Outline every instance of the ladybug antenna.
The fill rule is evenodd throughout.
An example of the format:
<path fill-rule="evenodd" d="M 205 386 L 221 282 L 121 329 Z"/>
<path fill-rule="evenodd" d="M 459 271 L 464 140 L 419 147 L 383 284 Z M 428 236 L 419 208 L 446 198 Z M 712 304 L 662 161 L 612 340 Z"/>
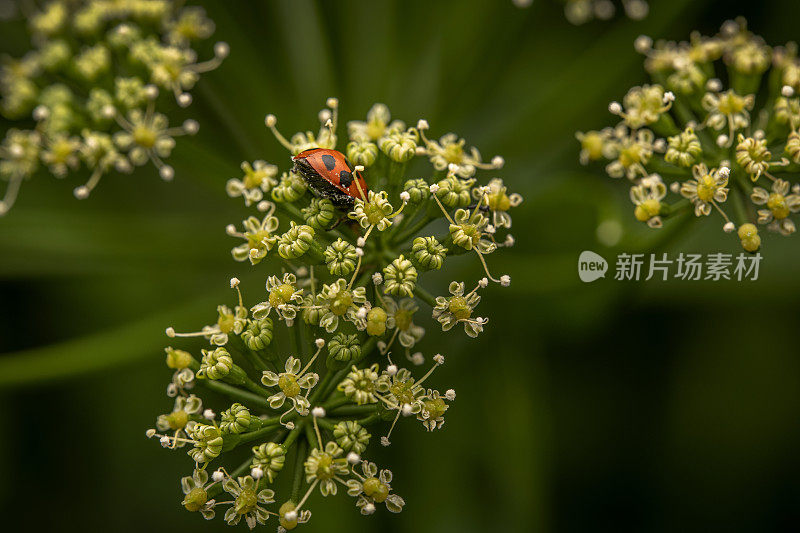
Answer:
<path fill-rule="evenodd" d="M 294 154 L 294 148 L 292 144 L 278 131 L 276 127 L 277 119 L 275 115 L 271 114 L 267 114 L 265 118 L 265 125 L 271 130 L 273 134 L 280 144 L 284 146 L 288 150 Z"/>

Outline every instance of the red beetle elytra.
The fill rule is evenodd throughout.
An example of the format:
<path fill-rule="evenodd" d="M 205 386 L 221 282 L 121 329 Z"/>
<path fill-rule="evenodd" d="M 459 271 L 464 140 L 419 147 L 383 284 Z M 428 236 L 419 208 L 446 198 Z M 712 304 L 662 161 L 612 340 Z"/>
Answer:
<path fill-rule="evenodd" d="M 347 210 L 351 209 L 356 198 L 361 199 L 362 195 L 366 196 L 368 190 L 366 183 L 359 173 L 354 171 L 354 167 L 341 152 L 332 149 L 314 148 L 302 152 L 292 158 L 294 162 L 294 170 L 301 175 L 308 185 L 316 195 L 328 199 L 338 208 Z"/>

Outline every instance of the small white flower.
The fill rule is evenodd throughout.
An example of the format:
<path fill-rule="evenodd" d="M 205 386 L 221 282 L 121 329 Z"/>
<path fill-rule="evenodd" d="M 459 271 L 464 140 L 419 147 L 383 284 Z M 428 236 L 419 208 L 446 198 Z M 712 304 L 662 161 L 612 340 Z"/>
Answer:
<path fill-rule="evenodd" d="M 240 281 L 238 278 L 234 277 L 230 279 L 230 285 L 232 289 L 238 287 L 240 283 Z"/>
<path fill-rule="evenodd" d="M 212 420 L 215 418 L 215 414 L 213 410 L 209 409 L 205 409 L 203 412 L 203 417 L 207 419 Z"/>
<path fill-rule="evenodd" d="M 171 338 L 175 337 L 176 333 L 174 328 L 172 327 L 167 327 L 165 331 L 166 335 Z"/>
<path fill-rule="evenodd" d="M 508 275 L 502 275 L 500 278 L 501 285 L 505 287 L 509 286 L 511 282 L 510 276 Z"/>
<path fill-rule="evenodd" d="M 217 469 L 219 470 L 214 471 L 212 475 L 212 480 L 215 482 L 220 482 L 224 480 L 225 479 L 225 475 L 221 469 Z"/>
<path fill-rule="evenodd" d="M 354 452 L 350 452 L 347 456 L 347 460 L 350 464 L 354 465 L 358 464 L 361 460 L 360 456 L 356 453 Z"/>
<path fill-rule="evenodd" d="M 622 107 L 620 103 L 615 101 L 614 101 L 609 104 L 608 108 L 609 112 L 615 115 L 619 115 L 622 111 Z"/>
<path fill-rule="evenodd" d="M 433 359 L 436 363 L 440 365 L 444 364 L 445 359 L 443 355 L 439 354 L 435 354 L 437 355 L 434 355 Z"/>
<path fill-rule="evenodd" d="M 324 418 L 326 414 L 326 412 L 324 408 L 320 406 L 319 406 L 312 408 L 312 416 L 318 418 Z"/>
<path fill-rule="evenodd" d="M 260 479 L 264 476 L 264 472 L 262 468 L 258 467 L 255 467 L 251 469 L 251 475 L 255 480 L 259 480 Z"/>
<path fill-rule="evenodd" d="M 381 445 L 385 447 L 389 446 L 390 444 L 388 437 L 384 436 L 382 436 L 381 439 Z"/>
<path fill-rule="evenodd" d="M 439 188 L 438 184 L 436 184 L 434 183 L 429 186 L 430 193 L 435 194 L 437 191 L 438 193 Z"/>
<path fill-rule="evenodd" d="M 445 393 L 445 398 L 450 401 L 453 401 L 456 397 L 456 392 L 452 389 L 448 389 Z"/>
<path fill-rule="evenodd" d="M 794 90 L 791 86 L 785 85 L 781 88 L 781 93 L 783 97 L 789 98 L 793 96 L 794 96 Z"/>
<path fill-rule="evenodd" d="M 729 221 L 730 222 L 725 223 L 723 227 L 723 229 L 726 233 L 730 233 L 734 231 L 735 229 L 735 225 L 734 223 Z"/>
<path fill-rule="evenodd" d="M 398 369 L 397 365 L 391 364 L 387 366 L 386 371 L 389 376 L 393 376 L 397 374 L 398 370 Z"/>

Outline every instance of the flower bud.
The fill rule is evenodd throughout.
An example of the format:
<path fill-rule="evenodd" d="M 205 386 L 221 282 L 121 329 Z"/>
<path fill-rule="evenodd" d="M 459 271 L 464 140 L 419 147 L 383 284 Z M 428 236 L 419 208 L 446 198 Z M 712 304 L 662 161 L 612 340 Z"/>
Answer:
<path fill-rule="evenodd" d="M 191 354 L 182 350 L 174 349 L 171 347 L 166 347 L 165 349 L 166 355 L 166 363 L 169 368 L 180 370 L 189 367 L 194 360 Z"/>
<path fill-rule="evenodd" d="M 435 237 L 430 236 L 428 237 L 419 237 L 415 238 L 412 244 L 411 254 L 418 266 L 425 270 L 436 270 L 440 269 L 446 256 L 448 249 L 441 245 Z"/>
<path fill-rule="evenodd" d="M 385 292 L 397 296 L 413 297 L 413 291 L 416 285 L 418 274 L 416 269 L 411 262 L 402 255 L 401 255 L 383 269 L 383 275 L 385 282 Z"/>
<path fill-rule="evenodd" d="M 361 165 L 367 168 L 374 164 L 378 155 L 378 146 L 371 142 L 363 140 L 357 140 L 348 143 L 346 153 L 349 160 L 355 165 Z"/>
<path fill-rule="evenodd" d="M 343 368 L 349 364 L 359 361 L 361 357 L 361 347 L 358 341 L 358 336 L 354 334 L 350 335 L 338 333 L 328 342 L 328 350 L 329 354 L 326 362 L 329 368 L 334 369 Z"/>
<path fill-rule="evenodd" d="M 314 229 L 310 226 L 306 225 L 297 225 L 293 220 L 289 230 L 278 238 L 278 254 L 285 259 L 294 259 L 298 258 L 308 251 L 312 244 L 315 233 Z"/>

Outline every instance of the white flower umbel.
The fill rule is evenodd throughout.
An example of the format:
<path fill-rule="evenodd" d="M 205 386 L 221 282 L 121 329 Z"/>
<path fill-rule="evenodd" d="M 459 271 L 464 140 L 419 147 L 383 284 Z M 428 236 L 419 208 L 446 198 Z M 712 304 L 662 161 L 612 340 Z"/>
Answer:
<path fill-rule="evenodd" d="M 228 179 L 226 192 L 253 210 L 241 225 L 227 225 L 226 233 L 237 240 L 232 257 L 254 273 L 239 272 L 227 281 L 239 297 L 234 306 L 219 305 L 216 322 L 193 334 L 167 329 L 169 338 L 204 337 L 210 345 L 195 354 L 168 347 L 166 364 L 174 372 L 168 387 L 172 409 L 157 419 L 158 428 L 146 433 L 169 448 L 184 447 L 197 470 L 205 472 L 212 461 L 232 469 L 215 471 L 210 484 L 199 478 L 186 493 L 184 508 L 209 516 L 224 505 L 224 519 L 231 525 L 243 520 L 252 527 L 275 517 L 280 530 L 291 530 L 310 520 L 314 498 L 347 494 L 363 514 L 402 511 L 405 501 L 392 490 L 392 474 L 368 460 L 376 446 L 390 446 L 392 434 L 405 424 L 421 424 L 428 432 L 441 428 L 455 395 L 454 389 L 433 389 L 433 371 L 446 361 L 435 348 L 438 335 L 428 335 L 422 324 L 432 315 L 443 331 L 477 337 L 489 319 L 477 316 L 478 290 L 501 290 L 512 282 L 509 274 L 491 276 L 484 255 L 502 253 L 513 244 L 511 212 L 523 202 L 496 173 L 505 163 L 499 155 L 484 163 L 476 149 L 465 150 L 466 141 L 451 133 L 431 142 L 425 135 L 431 125 L 421 118 L 413 128 L 392 117 L 385 105 L 377 104 L 368 111 L 366 120 L 349 122 L 344 153 L 318 152 L 320 158 L 286 167 L 261 160 L 242 164 L 243 176 Z M 286 139 L 277 131 L 277 117 L 267 116 L 264 123 L 292 155 L 314 148 L 337 150 L 339 101 L 330 98 L 318 116 L 320 131 L 298 133 Z M 449 270 L 451 255 L 476 254 L 475 289 L 466 292 L 464 283 L 451 282 L 449 297 L 433 296 L 443 292 L 428 272 Z M 245 304 L 242 287 L 251 284 L 253 275 L 262 277 L 256 299 Z M 237 461 L 242 446 L 253 452 L 246 463 Z M 279 497 L 272 491 L 285 485 L 289 490 Z"/>

